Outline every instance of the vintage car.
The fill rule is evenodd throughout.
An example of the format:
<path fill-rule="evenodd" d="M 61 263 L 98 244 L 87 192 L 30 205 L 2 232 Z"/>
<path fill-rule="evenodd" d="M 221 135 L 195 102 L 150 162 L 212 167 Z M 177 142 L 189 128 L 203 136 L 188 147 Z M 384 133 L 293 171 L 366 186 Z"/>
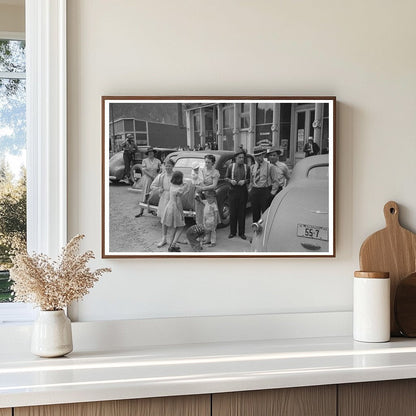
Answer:
<path fill-rule="evenodd" d="M 263 213 L 262 217 L 258 222 L 253 224 L 254 237 L 252 243 L 252 250 L 258 252 L 289 252 L 293 253 L 304 252 L 328 252 L 329 228 L 329 193 L 328 178 L 329 168 L 328 155 L 319 155 L 306 158 L 298 162 L 295 166 L 288 184 L 273 200 L 268 210 Z"/>
<path fill-rule="evenodd" d="M 206 155 L 211 154 L 215 156 L 216 160 L 214 167 L 220 172 L 220 178 L 216 190 L 217 201 L 221 222 L 218 227 L 223 227 L 228 225 L 230 220 L 229 215 L 229 209 L 228 194 L 229 184 L 224 180 L 227 168 L 233 161 L 235 153 L 231 151 L 213 150 L 206 150 L 202 151 L 179 151 L 171 153 L 167 157 L 175 162 L 174 170 L 180 170 L 184 175 L 184 181 L 189 184 L 189 190 L 184 195 L 182 199 L 185 217 L 195 218 L 194 204 L 195 188 L 191 183 L 191 178 L 192 166 L 194 162 L 199 163 L 201 167 L 204 166 L 204 159 Z M 159 198 L 155 195 L 149 199 L 150 210 L 156 211 Z M 246 163 L 252 164 L 254 160 L 251 155 L 247 155 Z M 141 203 L 141 207 L 147 207 L 147 204 Z"/>
<path fill-rule="evenodd" d="M 110 158 L 109 163 L 109 180 L 114 183 L 118 182 L 123 179 L 124 173 L 124 167 L 123 151 L 121 151 L 116 153 Z M 141 165 L 142 161 L 146 156 L 146 152 L 149 148 L 149 146 L 140 146 L 136 152 L 130 171 L 129 183 L 133 183 L 139 179 L 141 175 Z M 155 157 L 159 158 L 163 162 L 167 155 L 175 151 L 177 149 L 155 147 Z"/>

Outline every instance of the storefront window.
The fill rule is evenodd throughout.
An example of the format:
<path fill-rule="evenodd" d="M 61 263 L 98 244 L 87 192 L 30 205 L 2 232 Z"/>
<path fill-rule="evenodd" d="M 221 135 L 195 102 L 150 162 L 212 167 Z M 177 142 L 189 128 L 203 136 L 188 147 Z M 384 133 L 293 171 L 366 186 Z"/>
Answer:
<path fill-rule="evenodd" d="M 257 104 L 256 113 L 256 122 L 258 125 L 270 123 L 270 125 L 273 121 L 273 104 L 271 103 L 259 103 Z"/>
<path fill-rule="evenodd" d="M 285 151 L 281 158 L 284 160 L 289 158 L 290 154 L 290 144 L 291 124 L 292 104 L 288 103 L 281 103 L 280 106 L 280 122 L 279 141 L 280 139 L 279 147 Z"/>
<path fill-rule="evenodd" d="M 241 103 L 240 114 L 240 121 L 241 119 L 240 128 L 243 129 L 248 129 L 250 126 L 250 104 L 248 103 L 243 103 L 242 105 Z"/>
<path fill-rule="evenodd" d="M 309 132 L 309 136 L 314 136 L 314 132 L 313 123 L 315 119 L 315 110 L 311 110 L 310 115 L 310 119 Z"/>
<path fill-rule="evenodd" d="M 262 125 L 257 125 L 256 130 L 256 145 L 269 146 L 273 145 L 272 144 L 272 137 L 271 124 L 266 124 Z"/>
<path fill-rule="evenodd" d="M 271 129 L 273 120 L 273 103 L 258 103 L 256 106 L 256 145 L 272 146 L 272 133 Z"/>
<path fill-rule="evenodd" d="M 234 150 L 234 145 L 233 132 L 231 128 L 224 128 L 223 131 L 224 138 L 223 143 L 223 149 L 226 150 Z"/>
<path fill-rule="evenodd" d="M 327 104 L 324 104 L 323 119 L 322 128 L 322 153 L 328 153 L 329 151 L 329 104 L 325 103 Z"/>
<path fill-rule="evenodd" d="M 194 142 L 195 146 L 199 146 L 200 144 L 200 116 L 199 109 L 198 109 L 193 112 L 194 133 Z"/>
<path fill-rule="evenodd" d="M 230 128 L 232 129 L 234 125 L 234 108 L 233 104 L 229 105 L 225 105 L 223 108 L 223 124 L 224 128 Z"/>
<path fill-rule="evenodd" d="M 204 110 L 205 124 L 205 142 L 207 143 L 211 143 L 211 147 L 215 141 L 214 131 L 213 120 L 213 109 L 211 108 L 207 108 Z"/>
<path fill-rule="evenodd" d="M 297 113 L 297 132 L 296 136 L 297 144 L 297 152 L 302 152 L 305 141 L 305 123 L 306 115 L 304 111 L 302 111 Z"/>

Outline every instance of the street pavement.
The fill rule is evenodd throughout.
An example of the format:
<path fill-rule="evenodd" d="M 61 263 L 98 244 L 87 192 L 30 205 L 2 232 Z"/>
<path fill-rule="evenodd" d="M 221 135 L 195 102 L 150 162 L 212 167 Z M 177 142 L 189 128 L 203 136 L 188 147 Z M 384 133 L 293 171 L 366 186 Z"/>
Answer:
<path fill-rule="evenodd" d="M 135 215 L 139 212 L 139 207 L 138 202 L 141 195 L 137 190 L 133 190 L 127 185 L 121 183 L 109 185 L 110 221 L 110 250 L 113 254 L 120 253 L 128 253 L 133 254 L 157 252 L 167 252 L 167 245 L 159 249 L 156 244 L 161 240 L 161 228 L 160 219 L 150 213 L 144 212 L 143 216 L 135 219 Z M 251 246 L 250 242 L 252 237 L 251 225 L 252 221 L 250 209 L 248 211 L 246 221 L 246 232 L 247 240 L 243 240 L 237 236 L 231 239 L 228 238 L 229 232 L 229 226 L 217 230 L 217 245 L 213 247 L 204 246 L 202 253 L 225 252 L 229 253 L 234 252 L 251 252 Z M 187 220 L 187 224 L 179 240 L 179 245 L 182 252 L 193 252 L 186 238 L 186 228 L 194 223 L 190 220 Z M 168 234 L 168 242 L 172 236 Z"/>

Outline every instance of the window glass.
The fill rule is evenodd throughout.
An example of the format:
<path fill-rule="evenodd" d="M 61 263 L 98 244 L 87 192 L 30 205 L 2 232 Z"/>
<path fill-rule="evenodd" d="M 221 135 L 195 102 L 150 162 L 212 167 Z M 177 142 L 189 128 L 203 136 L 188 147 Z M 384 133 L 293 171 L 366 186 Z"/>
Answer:
<path fill-rule="evenodd" d="M 13 245 L 18 243 L 26 244 L 26 97 L 25 62 L 25 41 L 0 40 L 0 172 L 0 302 L 8 302 L 12 300 L 8 270 L 12 266 L 10 257 Z"/>
<path fill-rule="evenodd" d="M 256 124 L 260 125 L 261 124 L 272 123 L 273 121 L 273 104 L 271 103 L 258 103 L 256 107 Z"/>
<path fill-rule="evenodd" d="M 233 132 L 232 128 L 224 128 L 223 131 L 223 150 L 233 150 L 234 148 L 234 141 Z"/>
<path fill-rule="evenodd" d="M 146 122 L 145 121 L 135 120 L 135 127 L 136 131 L 147 131 L 146 124 Z"/>
<path fill-rule="evenodd" d="M 212 146 L 216 140 L 215 139 L 214 124 L 213 109 L 211 108 L 205 108 L 204 110 L 205 124 L 205 142 L 208 143 Z"/>
<path fill-rule="evenodd" d="M 145 133 L 136 133 L 136 144 L 139 145 L 147 145 L 147 134 Z"/>
<path fill-rule="evenodd" d="M 256 145 L 260 145 L 269 146 L 272 144 L 272 137 L 271 124 L 263 124 L 261 125 L 257 125 L 256 130 Z"/>
<path fill-rule="evenodd" d="M 0 72 L 22 73 L 26 72 L 25 41 L 21 40 L 10 40 L 0 39 Z"/>
<path fill-rule="evenodd" d="M 234 110 L 233 105 L 228 105 L 223 107 L 223 118 L 224 128 L 233 128 L 234 124 Z"/>
<path fill-rule="evenodd" d="M 305 142 L 305 121 L 306 117 L 305 112 L 302 111 L 297 113 L 297 139 L 296 137 L 297 143 L 297 147 L 296 151 L 301 152 L 303 151 L 303 147 Z"/>
<path fill-rule="evenodd" d="M 322 133 L 322 154 L 328 153 L 329 151 L 329 120 L 328 118 L 324 118 L 323 120 Z"/>
<path fill-rule="evenodd" d="M 286 159 L 289 157 L 290 153 L 290 140 L 291 124 L 289 123 L 281 123 L 280 128 L 280 148 L 284 150 L 284 154 L 283 154 L 281 159 Z"/>
<path fill-rule="evenodd" d="M 292 104 L 288 103 L 283 103 L 281 104 L 280 105 L 280 119 L 281 123 L 290 123 L 291 121 L 291 112 Z"/>
<path fill-rule="evenodd" d="M 134 121 L 131 119 L 125 119 L 124 122 L 124 127 L 125 131 L 134 131 Z"/>
<path fill-rule="evenodd" d="M 200 117 L 199 110 L 198 110 L 193 113 L 194 121 L 194 131 L 199 132 L 200 128 Z"/>
<path fill-rule="evenodd" d="M 188 158 L 181 158 L 177 160 L 175 164 L 175 168 L 192 168 L 192 165 L 194 162 L 198 162 L 202 167 L 204 164 L 204 160 L 201 156 L 201 158 L 196 158 L 190 157 Z"/>
<path fill-rule="evenodd" d="M 204 166 L 204 159 L 202 158 L 196 158 L 190 157 L 188 158 L 181 158 L 176 161 L 174 169 L 180 171 L 184 174 L 184 178 L 191 178 L 192 169 L 192 165 L 195 161 L 199 163 L 201 167 Z"/>
<path fill-rule="evenodd" d="M 315 119 L 315 110 L 311 110 L 310 115 L 310 121 L 309 132 L 309 136 L 315 137 L 314 136 L 314 130 L 313 123 Z"/>
<path fill-rule="evenodd" d="M 240 128 L 245 129 L 249 128 L 250 126 L 250 104 L 246 103 L 242 103 L 244 104 L 241 104 L 240 113 L 240 120 L 241 120 L 240 124 Z"/>
<path fill-rule="evenodd" d="M 321 150 L 323 154 L 328 153 L 330 144 L 329 141 L 329 104 L 325 103 L 327 104 L 324 104 L 324 108 L 322 126 L 322 148 Z"/>
<path fill-rule="evenodd" d="M 114 123 L 114 133 L 118 134 L 124 132 L 124 125 L 123 120 L 119 120 Z"/>

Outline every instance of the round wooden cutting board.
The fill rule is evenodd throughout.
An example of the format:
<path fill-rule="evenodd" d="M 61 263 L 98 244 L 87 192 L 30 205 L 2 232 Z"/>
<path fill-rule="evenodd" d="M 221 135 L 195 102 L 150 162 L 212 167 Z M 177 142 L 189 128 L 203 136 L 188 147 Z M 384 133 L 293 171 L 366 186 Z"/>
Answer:
<path fill-rule="evenodd" d="M 400 335 L 400 331 L 395 321 L 394 310 L 394 302 L 397 288 L 400 281 L 410 274 L 416 271 L 416 235 L 402 227 L 399 222 L 399 208 L 397 203 L 393 201 L 388 201 L 384 207 L 384 214 L 386 222 L 386 228 L 376 232 L 368 237 L 362 244 L 359 257 L 360 267 L 361 271 L 381 271 L 390 273 L 391 288 L 391 292 L 390 296 L 391 300 L 391 335 L 394 336 Z"/>
<path fill-rule="evenodd" d="M 397 287 L 394 306 L 396 322 L 402 334 L 409 337 L 416 337 L 416 271 L 400 281 Z"/>

